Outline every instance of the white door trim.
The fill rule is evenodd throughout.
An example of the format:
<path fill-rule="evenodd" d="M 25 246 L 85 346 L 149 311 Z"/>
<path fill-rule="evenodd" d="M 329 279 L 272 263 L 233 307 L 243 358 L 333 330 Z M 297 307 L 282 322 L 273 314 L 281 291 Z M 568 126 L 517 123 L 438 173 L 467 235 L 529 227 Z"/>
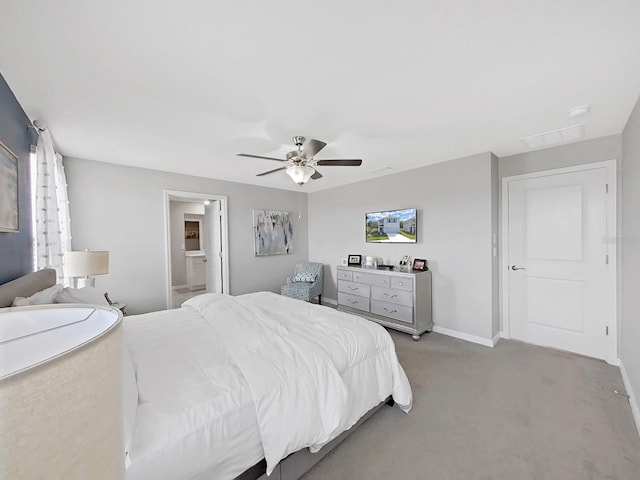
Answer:
<path fill-rule="evenodd" d="M 170 202 L 171 198 L 178 198 L 198 200 L 216 200 L 220 202 L 220 211 L 223 219 L 221 223 L 222 257 L 221 263 L 222 267 L 223 284 L 222 293 L 226 294 L 230 294 L 229 281 L 228 217 L 228 197 L 223 195 L 199 193 L 169 190 L 164 190 L 165 241 L 165 257 L 166 267 L 165 271 L 166 277 L 165 281 L 166 287 L 166 299 L 167 309 L 172 309 L 171 299 L 172 295 L 171 280 L 171 261 L 170 240 L 171 236 L 170 227 Z"/>
<path fill-rule="evenodd" d="M 608 280 L 609 284 L 614 291 L 609 308 L 613 319 L 609 333 L 610 344 L 606 361 L 613 365 L 617 365 L 619 361 L 618 350 L 618 327 L 619 319 L 617 313 L 617 244 L 616 240 L 617 230 L 617 161 L 613 159 L 604 161 L 518 175 L 503 177 L 501 187 L 501 234 L 500 267 L 501 292 L 502 298 L 500 313 L 501 333 L 502 338 L 510 338 L 509 296 L 510 292 L 509 275 L 505 275 L 509 264 L 509 223 L 508 218 L 509 208 L 509 182 L 519 180 L 582 171 L 605 168 L 608 188 L 607 203 L 607 217 L 606 236 L 607 254 L 609 259 Z"/>

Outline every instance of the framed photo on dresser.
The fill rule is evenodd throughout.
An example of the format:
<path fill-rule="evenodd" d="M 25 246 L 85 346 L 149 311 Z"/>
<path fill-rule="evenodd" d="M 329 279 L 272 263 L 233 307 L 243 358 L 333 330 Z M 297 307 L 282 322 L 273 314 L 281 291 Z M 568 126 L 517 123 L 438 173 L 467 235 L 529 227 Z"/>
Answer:
<path fill-rule="evenodd" d="M 348 259 L 348 266 L 360 266 L 362 262 L 362 256 L 358 254 L 349 254 Z"/>
<path fill-rule="evenodd" d="M 427 265 L 427 260 L 425 259 L 420 259 L 416 258 L 415 260 L 414 258 L 412 269 L 416 271 L 424 271 L 428 270 Z"/>

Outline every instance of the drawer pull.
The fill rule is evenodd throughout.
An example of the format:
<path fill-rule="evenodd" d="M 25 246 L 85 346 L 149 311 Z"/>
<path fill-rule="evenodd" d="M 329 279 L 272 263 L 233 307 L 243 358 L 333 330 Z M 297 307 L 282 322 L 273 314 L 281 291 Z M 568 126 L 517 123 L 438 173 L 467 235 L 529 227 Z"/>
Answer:
<path fill-rule="evenodd" d="M 385 292 L 384 295 L 390 298 L 394 298 L 397 297 L 397 294 L 389 295 L 389 294 Z"/>
<path fill-rule="evenodd" d="M 348 286 L 347 288 L 352 291 L 356 291 L 359 290 L 359 287 L 354 287 Z"/>
<path fill-rule="evenodd" d="M 359 301 L 355 300 L 348 299 L 348 302 L 353 305 L 355 305 L 359 303 Z"/>
<path fill-rule="evenodd" d="M 397 310 L 393 309 L 394 310 L 390 310 L 385 307 L 382 308 L 388 313 L 397 313 Z"/>
<path fill-rule="evenodd" d="M 398 282 L 398 285 L 402 286 L 403 284 L 404 286 L 403 282 Z"/>

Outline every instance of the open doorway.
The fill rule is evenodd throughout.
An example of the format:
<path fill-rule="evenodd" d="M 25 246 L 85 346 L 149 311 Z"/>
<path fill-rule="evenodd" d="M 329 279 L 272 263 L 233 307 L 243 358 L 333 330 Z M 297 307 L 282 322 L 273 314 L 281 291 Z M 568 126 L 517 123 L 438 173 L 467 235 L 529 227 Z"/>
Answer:
<path fill-rule="evenodd" d="M 228 245 L 227 196 L 165 190 L 165 248 L 166 262 L 167 308 L 177 308 L 188 299 L 204 293 L 229 293 L 228 268 Z"/>

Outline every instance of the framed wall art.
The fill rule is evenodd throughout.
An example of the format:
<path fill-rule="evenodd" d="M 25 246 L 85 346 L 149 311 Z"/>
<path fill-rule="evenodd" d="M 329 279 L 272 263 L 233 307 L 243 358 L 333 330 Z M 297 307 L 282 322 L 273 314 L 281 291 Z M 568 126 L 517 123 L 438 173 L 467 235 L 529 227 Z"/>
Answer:
<path fill-rule="evenodd" d="M 284 254 L 289 254 L 293 253 L 293 227 L 290 217 L 290 212 L 267 210 L 253 210 L 254 250 L 254 256 L 262 256 Z"/>
<path fill-rule="evenodd" d="M 18 157 L 12 152 L 0 141 L 0 232 L 19 232 L 18 196 Z"/>

